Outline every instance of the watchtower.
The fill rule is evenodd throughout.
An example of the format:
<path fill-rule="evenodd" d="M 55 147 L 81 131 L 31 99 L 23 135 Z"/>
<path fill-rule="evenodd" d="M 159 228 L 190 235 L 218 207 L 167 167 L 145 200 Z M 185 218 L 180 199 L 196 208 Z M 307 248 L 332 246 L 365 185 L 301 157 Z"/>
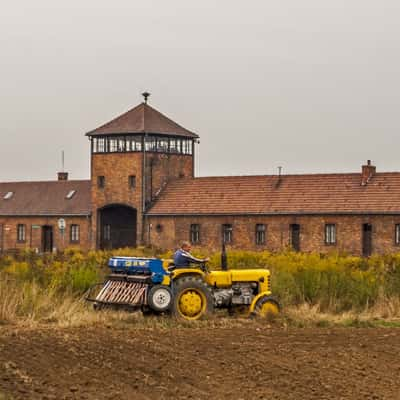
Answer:
<path fill-rule="evenodd" d="M 170 180 L 194 176 L 194 151 L 198 136 L 179 125 L 149 105 L 147 101 L 150 93 L 143 93 L 144 102 L 109 122 L 86 134 L 91 142 L 91 184 L 92 216 L 93 247 L 108 248 L 132 247 L 145 242 L 144 218 L 147 211 Z"/>

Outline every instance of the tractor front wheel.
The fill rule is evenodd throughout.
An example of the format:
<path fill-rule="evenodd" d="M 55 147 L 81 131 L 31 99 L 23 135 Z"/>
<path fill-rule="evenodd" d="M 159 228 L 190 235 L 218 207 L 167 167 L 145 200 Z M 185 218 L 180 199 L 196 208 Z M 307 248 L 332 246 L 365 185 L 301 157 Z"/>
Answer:
<path fill-rule="evenodd" d="M 174 316 L 180 318 L 188 320 L 197 320 L 203 317 L 208 316 L 213 313 L 214 307 L 212 290 L 200 277 L 194 276 L 187 276 L 179 279 L 174 283 L 174 300 L 172 310 Z"/>
<path fill-rule="evenodd" d="M 259 298 L 256 303 L 254 309 L 253 313 L 255 316 L 272 320 L 276 318 L 280 312 L 281 307 L 278 301 L 274 298 L 266 295 Z"/>

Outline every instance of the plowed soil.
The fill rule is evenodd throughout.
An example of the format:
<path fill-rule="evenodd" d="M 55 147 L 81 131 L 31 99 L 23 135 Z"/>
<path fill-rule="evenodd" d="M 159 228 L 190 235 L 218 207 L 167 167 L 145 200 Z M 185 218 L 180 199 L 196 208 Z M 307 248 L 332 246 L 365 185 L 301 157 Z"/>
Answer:
<path fill-rule="evenodd" d="M 31 329 L 0 327 L 0 399 L 231 399 L 400 399 L 400 330 L 388 328 L 282 329 L 256 323 L 238 327 L 166 328 L 119 329 L 115 328 L 51 328 Z"/>

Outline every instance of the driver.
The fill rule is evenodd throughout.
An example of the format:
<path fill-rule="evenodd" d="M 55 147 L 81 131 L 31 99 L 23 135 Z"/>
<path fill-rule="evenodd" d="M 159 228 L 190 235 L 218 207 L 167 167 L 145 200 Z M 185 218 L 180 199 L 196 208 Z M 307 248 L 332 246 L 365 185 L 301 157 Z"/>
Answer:
<path fill-rule="evenodd" d="M 175 252 L 174 257 L 174 266 L 178 268 L 188 267 L 189 265 L 193 263 L 197 264 L 201 264 L 206 262 L 209 261 L 209 258 L 201 259 L 196 258 L 190 254 L 191 246 L 191 244 L 187 241 L 183 241 L 181 244 L 180 248 Z"/>

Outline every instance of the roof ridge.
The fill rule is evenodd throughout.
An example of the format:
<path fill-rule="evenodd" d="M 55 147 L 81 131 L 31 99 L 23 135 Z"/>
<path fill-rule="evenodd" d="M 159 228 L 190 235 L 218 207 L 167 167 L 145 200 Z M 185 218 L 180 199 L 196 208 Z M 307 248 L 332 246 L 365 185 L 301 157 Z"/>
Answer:
<path fill-rule="evenodd" d="M 86 180 L 82 179 L 76 179 L 72 180 L 49 180 L 29 181 L 6 181 L 0 182 L 0 186 L 2 184 L 29 184 L 48 183 L 65 183 L 63 184 L 70 182 L 68 183 L 74 182 L 72 183 L 79 182 L 86 182 L 90 183 L 92 181 L 89 179 Z"/>
<path fill-rule="evenodd" d="M 252 175 L 251 174 L 247 175 L 228 175 L 202 176 L 191 178 L 193 177 L 186 177 L 181 179 L 189 180 L 212 179 L 216 179 L 220 178 L 221 179 L 248 178 L 259 177 L 257 178 L 268 177 L 279 177 L 279 174 L 256 174 Z M 305 177 L 314 176 L 360 176 L 362 172 L 345 172 L 339 173 L 341 172 L 331 173 L 318 173 L 320 172 L 315 173 L 311 172 L 312 173 L 300 173 L 284 174 L 280 175 L 281 178 L 288 177 L 298 177 L 307 176 Z M 392 171 L 386 172 L 378 172 L 374 174 L 374 176 L 379 175 L 400 175 L 400 171 Z"/>
<path fill-rule="evenodd" d="M 181 125 L 176 122 L 164 114 L 148 104 L 149 103 L 143 103 L 146 109 L 147 108 L 148 108 L 153 111 L 160 115 L 167 120 L 173 124 L 178 126 L 178 127 L 187 131 L 192 134 L 196 135 L 197 136 L 195 133 L 185 128 Z M 146 128 L 144 126 L 144 128 L 146 132 Z"/>
<path fill-rule="evenodd" d="M 134 110 L 139 108 L 145 104 L 143 102 L 133 107 L 119 115 L 107 122 L 98 127 L 87 132 L 86 133 L 85 135 L 88 136 L 93 132 L 94 132 L 105 127 L 115 121 L 122 117 L 123 117 L 129 113 L 134 111 Z"/>

